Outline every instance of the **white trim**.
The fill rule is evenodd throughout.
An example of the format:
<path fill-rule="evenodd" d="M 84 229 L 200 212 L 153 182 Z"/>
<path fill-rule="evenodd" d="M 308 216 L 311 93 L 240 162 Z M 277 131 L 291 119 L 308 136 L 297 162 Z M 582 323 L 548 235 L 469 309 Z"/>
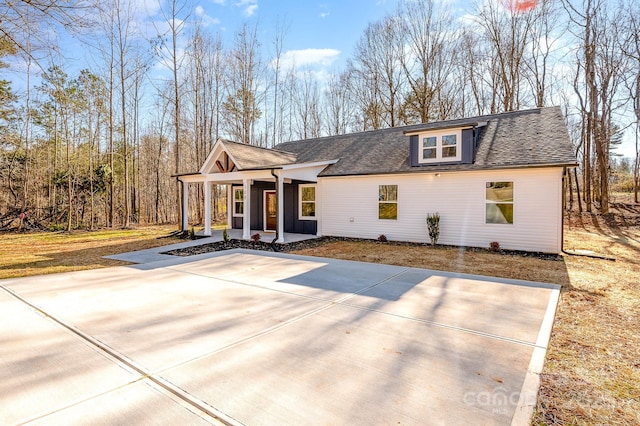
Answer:
<path fill-rule="evenodd" d="M 184 181 L 182 183 L 182 231 L 188 231 L 188 227 L 189 219 L 188 215 L 189 209 L 189 205 L 188 201 L 189 195 L 188 186 L 188 182 Z"/>
<path fill-rule="evenodd" d="M 227 200 L 227 229 L 232 229 L 233 227 L 233 196 L 232 185 L 230 184 L 226 184 Z"/>
<path fill-rule="evenodd" d="M 243 239 L 249 240 L 251 236 L 251 193 L 252 179 L 243 179 L 243 193 L 244 201 L 243 214 L 244 212 L 243 221 Z"/>
<path fill-rule="evenodd" d="M 377 194 L 378 201 L 377 206 L 378 211 L 377 214 L 378 221 L 398 221 L 399 211 L 399 184 L 379 184 Z M 380 200 L 380 186 L 396 186 L 396 201 L 384 201 Z M 380 203 L 389 204 L 396 204 L 396 218 L 380 218 Z"/>
<path fill-rule="evenodd" d="M 336 160 L 319 161 L 315 162 L 301 163 L 297 163 L 285 165 L 282 166 L 282 170 L 288 170 L 301 168 L 314 167 L 331 165 L 336 163 L 340 160 L 338 159 L 334 159 Z"/>
<path fill-rule="evenodd" d="M 211 236 L 212 233 L 211 228 L 211 182 L 205 182 L 204 185 L 204 235 Z"/>
<path fill-rule="evenodd" d="M 323 180 L 319 179 L 318 183 L 316 185 L 316 237 L 322 237 L 323 235 L 322 225 L 323 223 L 322 219 L 323 215 L 322 208 L 324 203 L 322 201 L 322 191 L 323 183 L 322 185 Z"/>
<path fill-rule="evenodd" d="M 435 131 L 421 132 L 418 136 L 418 161 L 420 164 L 424 164 L 461 161 L 462 155 L 462 129 L 458 128 L 448 129 Z M 456 139 L 456 157 L 443 157 L 442 154 L 443 149 L 442 140 L 442 136 L 455 135 Z M 436 150 L 436 158 L 423 159 L 423 151 L 430 148 L 423 147 L 423 138 L 434 137 L 436 138 L 436 146 L 431 148 Z"/>
<path fill-rule="evenodd" d="M 236 202 L 235 194 L 237 190 L 242 190 L 243 192 L 243 196 L 242 201 L 237 201 L 238 203 L 242 203 L 244 204 L 245 195 L 244 191 L 244 187 L 236 186 L 231 186 L 232 188 L 232 217 L 245 217 L 244 210 L 243 208 L 243 213 L 241 214 L 236 213 L 236 208 L 235 210 Z"/>
<path fill-rule="evenodd" d="M 516 188 L 515 179 L 509 180 L 484 180 L 484 199 L 485 203 L 484 214 L 484 224 L 491 226 L 513 226 L 516 222 L 516 210 L 515 206 L 516 194 Z M 486 208 L 487 204 L 511 204 L 513 209 L 513 215 L 511 223 L 491 223 L 487 222 Z M 506 182 L 512 184 L 513 200 L 510 202 L 500 201 L 502 202 L 495 202 L 487 200 L 486 192 L 487 184 L 490 183 L 495 183 L 498 182 Z"/>
<path fill-rule="evenodd" d="M 312 220 L 317 221 L 318 204 L 317 203 L 317 184 L 300 184 L 298 188 L 298 220 Z M 314 210 L 315 216 L 304 216 L 302 212 L 303 212 L 302 205 L 303 202 L 302 197 L 302 188 L 314 187 Z M 307 201 L 308 204 L 311 201 Z"/>
<path fill-rule="evenodd" d="M 277 197 L 277 191 L 275 190 L 270 189 L 267 189 L 263 190 L 263 231 L 266 232 L 273 232 L 277 230 L 275 229 L 268 229 L 267 226 L 267 193 L 273 193 L 275 197 L 276 195 Z M 278 218 L 276 215 L 276 227 Z"/>

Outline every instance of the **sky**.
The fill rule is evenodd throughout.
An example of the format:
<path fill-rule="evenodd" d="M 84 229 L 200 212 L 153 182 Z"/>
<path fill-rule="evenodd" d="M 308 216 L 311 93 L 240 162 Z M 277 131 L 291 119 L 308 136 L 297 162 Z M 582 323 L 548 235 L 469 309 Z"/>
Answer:
<path fill-rule="evenodd" d="M 328 71 L 343 69 L 347 59 L 351 56 L 357 42 L 367 25 L 395 11 L 398 0 L 327 0 L 321 1 L 297 0 L 201 0 L 195 2 L 194 14 L 203 17 L 203 22 L 208 23 L 207 29 L 220 33 L 227 46 L 231 44 L 234 32 L 244 23 L 258 23 L 260 41 L 264 49 L 273 53 L 277 25 L 284 29 L 283 52 L 284 65 L 295 62 L 296 66 Z"/>

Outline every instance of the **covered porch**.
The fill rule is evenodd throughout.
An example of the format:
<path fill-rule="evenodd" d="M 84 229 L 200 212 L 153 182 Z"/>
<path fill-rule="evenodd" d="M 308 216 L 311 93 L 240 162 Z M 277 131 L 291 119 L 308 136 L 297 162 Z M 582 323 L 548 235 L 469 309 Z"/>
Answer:
<path fill-rule="evenodd" d="M 212 236 L 211 219 L 211 193 L 212 185 L 224 185 L 227 190 L 227 233 L 240 234 L 239 239 L 248 240 L 256 233 L 260 233 L 264 241 L 271 232 L 276 243 L 285 243 L 287 234 L 312 234 L 311 237 L 321 237 L 321 222 L 319 206 L 321 202 L 320 188 L 316 185 L 319 173 L 337 160 L 314 162 L 296 162 L 295 155 L 237 143 L 219 139 L 198 173 L 180 175 L 176 177 L 182 184 L 182 231 L 189 231 L 189 185 L 203 185 L 204 203 L 203 227 L 201 234 L 205 236 Z"/>

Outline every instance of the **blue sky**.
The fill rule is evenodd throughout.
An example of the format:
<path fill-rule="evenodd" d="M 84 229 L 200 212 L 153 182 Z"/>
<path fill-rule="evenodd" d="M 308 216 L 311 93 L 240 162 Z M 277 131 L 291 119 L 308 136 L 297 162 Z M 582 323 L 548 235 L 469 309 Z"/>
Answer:
<path fill-rule="evenodd" d="M 306 59 L 310 60 L 309 54 L 316 52 L 316 60 L 326 65 L 335 61 L 336 65 L 342 65 L 351 54 L 359 38 L 368 24 L 394 11 L 397 6 L 397 0 L 331 0 L 319 1 L 273 0 L 203 0 L 196 3 L 196 13 L 203 14 L 205 22 L 209 22 L 208 29 L 219 32 L 229 45 L 234 32 L 245 22 L 253 23 L 257 20 L 261 33 L 263 47 L 271 49 L 273 45 L 276 23 L 281 22 L 287 28 L 284 39 L 284 51 L 307 51 Z"/>

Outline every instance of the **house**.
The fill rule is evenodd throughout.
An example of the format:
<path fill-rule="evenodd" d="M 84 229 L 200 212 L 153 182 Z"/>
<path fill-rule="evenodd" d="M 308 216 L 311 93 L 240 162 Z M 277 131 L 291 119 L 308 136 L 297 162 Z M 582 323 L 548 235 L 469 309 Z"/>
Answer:
<path fill-rule="evenodd" d="M 204 184 L 205 200 L 210 200 L 210 183 L 228 185 L 228 222 L 232 228 L 243 229 L 243 239 L 250 239 L 251 230 L 276 231 L 275 239 L 282 243 L 284 232 L 376 239 L 383 233 L 389 240 L 420 242 L 429 242 L 426 224 L 426 214 L 438 212 L 440 216 L 440 244 L 485 247 L 495 241 L 504 249 L 557 253 L 562 251 L 564 175 L 577 163 L 560 107 L 549 107 L 528 110 L 422 124 L 283 143 L 269 149 L 241 144 L 222 139 L 218 140 L 199 172 L 178 177 L 186 189 L 189 184 Z M 210 234 L 210 201 L 205 201 L 205 234 Z M 183 197 L 183 230 L 188 229 L 188 197 Z"/>

